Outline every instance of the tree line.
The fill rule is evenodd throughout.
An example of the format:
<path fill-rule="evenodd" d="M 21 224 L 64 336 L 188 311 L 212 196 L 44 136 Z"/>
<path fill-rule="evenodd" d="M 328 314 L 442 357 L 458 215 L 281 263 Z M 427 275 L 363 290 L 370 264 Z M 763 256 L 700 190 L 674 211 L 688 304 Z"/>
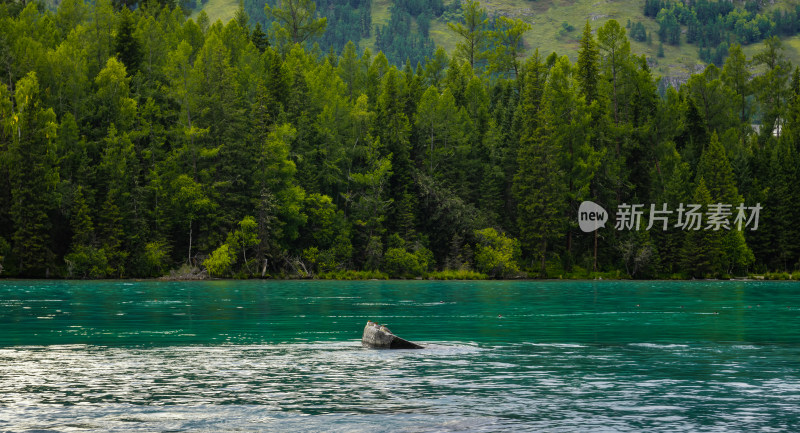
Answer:
<path fill-rule="evenodd" d="M 631 53 L 625 29 L 613 20 L 593 31 L 586 22 L 576 63 L 556 54 L 526 53 L 521 37 L 529 27 L 519 20 L 499 18 L 491 28 L 478 2 L 466 1 L 452 30 L 460 42 L 454 53 L 438 49 L 420 64 L 397 68 L 382 54 L 347 43 L 339 56 L 303 44 L 324 35 L 326 24 L 307 0 L 283 0 L 265 10 L 276 24 L 271 35 L 251 26 L 243 7 L 229 23 L 187 19 L 182 10 L 146 3 L 134 11 L 106 1 L 63 0 L 54 13 L 31 4 L 16 10 L 0 4 L 0 252 L 4 275 L 32 277 L 153 277 L 185 264 L 205 269 L 213 276 L 330 275 L 351 271 L 410 278 L 444 270 L 480 273 L 492 277 L 614 274 L 641 277 L 736 275 L 756 271 L 797 269 L 800 262 L 800 187 L 800 73 L 785 60 L 778 38 L 767 38 L 763 50 L 749 60 L 735 43 L 722 68 L 712 65 L 678 89 L 668 88 L 662 97 L 645 58 Z M 622 204 L 730 203 L 762 206 L 759 230 L 616 230 L 610 227 L 587 234 L 578 229 L 578 205 L 592 199 L 612 213 Z M 302 13 L 287 13 L 299 4 Z"/>

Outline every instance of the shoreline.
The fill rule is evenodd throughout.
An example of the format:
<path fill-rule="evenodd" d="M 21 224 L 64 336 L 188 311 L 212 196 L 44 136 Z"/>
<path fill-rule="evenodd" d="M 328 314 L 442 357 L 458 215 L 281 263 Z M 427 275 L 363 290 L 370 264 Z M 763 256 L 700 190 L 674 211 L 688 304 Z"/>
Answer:
<path fill-rule="evenodd" d="M 600 278 L 593 279 L 585 278 L 516 278 L 494 279 L 490 278 L 480 279 L 464 279 L 424 278 L 393 278 L 377 279 L 373 278 L 355 279 L 311 278 L 220 278 L 216 277 L 200 279 L 190 279 L 155 277 L 147 278 L 113 278 L 91 279 L 67 278 L 36 278 L 14 277 L 0 277 L 0 282 L 7 281 L 74 281 L 97 282 L 123 282 L 127 281 L 140 282 L 204 282 L 227 281 L 274 281 L 278 282 L 297 281 L 333 281 L 342 282 L 365 281 L 403 281 L 408 282 L 415 281 L 426 282 L 435 281 L 444 282 L 448 281 L 459 282 L 474 282 L 478 281 L 491 282 L 616 282 L 620 281 L 641 282 L 767 282 L 800 282 L 798 279 L 766 278 L 763 276 L 754 278 L 744 277 L 725 279 L 714 278 L 700 279 L 684 279 L 666 278 L 662 279 Z"/>

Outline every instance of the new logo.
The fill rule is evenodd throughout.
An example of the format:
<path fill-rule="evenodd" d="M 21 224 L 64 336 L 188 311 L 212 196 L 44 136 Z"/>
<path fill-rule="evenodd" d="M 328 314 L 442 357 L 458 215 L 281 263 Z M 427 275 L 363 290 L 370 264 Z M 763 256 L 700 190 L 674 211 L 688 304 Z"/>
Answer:
<path fill-rule="evenodd" d="M 587 233 L 592 232 L 600 228 L 605 226 L 605 224 L 608 220 L 608 214 L 604 208 L 597 204 L 591 201 L 585 201 L 580 204 L 578 212 L 578 220 L 580 228 L 582 231 Z"/>

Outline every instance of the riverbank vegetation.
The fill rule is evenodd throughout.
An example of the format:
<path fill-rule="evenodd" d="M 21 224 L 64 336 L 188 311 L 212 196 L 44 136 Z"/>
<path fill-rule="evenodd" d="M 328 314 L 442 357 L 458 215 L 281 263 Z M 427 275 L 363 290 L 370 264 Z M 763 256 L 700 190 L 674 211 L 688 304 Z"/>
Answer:
<path fill-rule="evenodd" d="M 212 277 L 316 276 L 342 278 L 483 278 L 601 276 L 634 277 L 715 277 L 798 270 L 800 258 L 800 73 L 784 59 L 779 39 L 767 38 L 761 51 L 749 60 L 735 43 L 721 68 L 711 65 L 680 88 L 661 92 L 645 58 L 631 52 L 625 28 L 613 20 L 594 30 L 586 23 L 577 60 L 525 48 L 519 41 L 529 26 L 516 19 L 497 20 L 490 29 L 480 4 L 466 1 L 452 33 L 460 41 L 456 52 L 434 51 L 423 62 L 394 67 L 381 52 L 358 51 L 348 42 L 340 55 L 317 48 L 326 26 L 309 0 L 283 0 L 265 10 L 278 24 L 269 35 L 251 25 L 243 6 L 228 23 L 189 19 L 180 10 L 147 1 L 134 11 L 119 3 L 63 0 L 54 12 L 34 3 L 3 3 L 0 8 L 0 246 L 4 276 L 92 278 L 162 276 L 184 264 Z M 651 204 L 677 209 L 680 203 L 723 204 L 762 206 L 758 230 L 683 230 L 674 226 L 646 229 Z M 578 205 L 586 199 L 598 203 L 610 212 L 608 225 L 592 234 L 578 229 Z M 618 205 L 645 203 L 640 229 L 615 230 L 613 222 Z M 282 12 L 289 3 L 309 13 L 296 15 Z"/>

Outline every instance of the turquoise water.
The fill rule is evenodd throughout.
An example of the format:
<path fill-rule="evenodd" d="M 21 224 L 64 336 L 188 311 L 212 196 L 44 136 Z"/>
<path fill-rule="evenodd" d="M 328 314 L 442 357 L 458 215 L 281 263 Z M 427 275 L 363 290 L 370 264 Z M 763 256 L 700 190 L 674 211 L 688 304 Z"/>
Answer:
<path fill-rule="evenodd" d="M 0 430 L 77 431 L 562 431 L 800 431 L 800 284 L 788 282 L 441 282 L 415 281 L 363 282 L 291 281 L 136 282 L 132 281 L 71 282 L 0 280 Z M 428 345 L 425 350 L 381 351 L 360 348 L 360 334 L 368 318 L 386 324 L 399 336 Z"/>

